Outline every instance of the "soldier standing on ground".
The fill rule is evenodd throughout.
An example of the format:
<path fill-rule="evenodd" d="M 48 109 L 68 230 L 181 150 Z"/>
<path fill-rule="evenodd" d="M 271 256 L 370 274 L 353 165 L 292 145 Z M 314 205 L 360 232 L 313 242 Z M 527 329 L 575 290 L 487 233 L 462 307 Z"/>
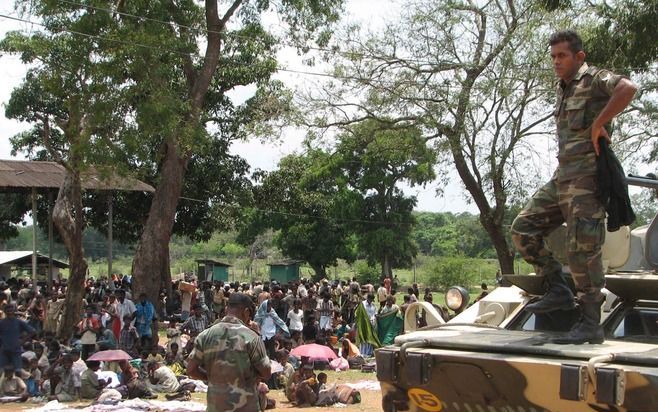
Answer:
<path fill-rule="evenodd" d="M 207 412 L 253 412 L 259 410 L 257 386 L 260 380 L 267 381 L 271 375 L 271 365 L 260 335 L 254 330 L 258 327 L 250 320 L 256 309 L 248 295 L 240 293 L 231 293 L 228 302 L 227 315 L 214 325 L 195 338 L 194 349 L 189 358 L 187 372 L 193 379 L 200 379 L 208 382 Z"/>
<path fill-rule="evenodd" d="M 545 247 L 544 238 L 563 223 L 567 223 L 567 236 L 568 262 L 580 302 L 581 318 L 568 335 L 555 341 L 557 343 L 602 343 L 604 339 L 600 322 L 603 297 L 601 290 L 605 285 L 601 255 L 605 233 L 604 220 L 606 211 L 596 195 L 596 158 L 599 154 L 599 138 L 610 141 L 611 120 L 626 108 L 637 90 L 637 86 L 627 78 L 586 65 L 581 39 L 576 32 L 569 30 L 555 33 L 550 38 L 550 51 L 555 73 L 559 79 L 555 117 L 559 150 L 558 167 L 551 180 L 536 193 L 512 224 L 512 240 L 526 261 L 534 265 L 537 273 L 544 276 L 549 291 L 537 302 L 529 305 L 525 308 L 532 313 L 544 313 L 560 310 L 569 310 L 575 307 L 574 297 L 562 274 L 562 266 Z"/>

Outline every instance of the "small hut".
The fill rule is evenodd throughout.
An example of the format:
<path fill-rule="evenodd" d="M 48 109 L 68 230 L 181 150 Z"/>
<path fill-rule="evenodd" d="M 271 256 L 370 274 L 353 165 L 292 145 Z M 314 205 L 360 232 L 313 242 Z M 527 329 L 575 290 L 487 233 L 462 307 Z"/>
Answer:
<path fill-rule="evenodd" d="M 32 274 L 32 261 L 33 251 L 0 251 L 0 277 L 7 279 L 27 273 Z M 49 269 L 49 257 L 41 254 L 37 253 L 37 275 L 46 280 L 48 279 L 46 275 Z M 52 259 L 52 266 L 50 280 L 58 279 L 60 269 L 66 269 L 70 266 L 66 262 L 60 261 L 56 259 Z"/>
<path fill-rule="evenodd" d="M 280 283 L 283 284 L 289 283 L 300 278 L 300 266 L 303 261 L 293 260 L 286 260 L 284 261 L 268 263 L 268 265 L 270 268 L 270 278 L 273 282 L 275 280 Z"/>
<path fill-rule="evenodd" d="M 198 265 L 197 277 L 199 281 L 219 281 L 228 282 L 228 275 L 229 277 L 228 269 L 232 265 L 225 263 L 209 259 L 200 259 L 196 261 Z"/>

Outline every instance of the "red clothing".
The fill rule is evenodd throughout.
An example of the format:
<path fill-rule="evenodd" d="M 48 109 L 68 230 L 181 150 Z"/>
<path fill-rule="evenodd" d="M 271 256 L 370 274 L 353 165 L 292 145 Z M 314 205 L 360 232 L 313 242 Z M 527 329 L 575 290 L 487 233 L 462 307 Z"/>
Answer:
<path fill-rule="evenodd" d="M 384 280 L 384 286 L 386 289 L 388 294 L 390 295 L 391 293 L 391 279 L 387 277 Z"/>

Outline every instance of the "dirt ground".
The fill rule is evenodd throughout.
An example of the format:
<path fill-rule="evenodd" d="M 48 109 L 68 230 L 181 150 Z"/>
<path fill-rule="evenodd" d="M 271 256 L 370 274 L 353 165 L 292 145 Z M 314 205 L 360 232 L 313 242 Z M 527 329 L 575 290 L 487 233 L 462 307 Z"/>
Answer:
<path fill-rule="evenodd" d="M 381 412 L 381 392 L 370 390 L 360 390 L 362 400 L 360 404 L 349 405 L 343 408 L 325 407 L 307 407 L 303 408 L 294 406 L 288 402 L 282 390 L 273 390 L 267 395 L 276 400 L 276 407 L 274 411 L 280 411 L 289 412 L 303 410 L 316 412 L 331 411 L 341 411 Z M 336 372 L 332 371 L 326 371 L 329 384 L 355 383 L 363 381 L 376 381 L 375 373 L 363 373 L 359 371 Z M 24 403 L 0 404 L 0 411 L 21 411 L 38 407 L 44 404 L 36 404 L 29 401 Z M 192 397 L 194 401 L 206 403 L 206 393 L 194 393 Z M 89 405 L 89 402 L 74 402 L 69 405 L 73 408 L 83 408 Z M 160 394 L 158 400 L 165 400 L 164 395 Z"/>

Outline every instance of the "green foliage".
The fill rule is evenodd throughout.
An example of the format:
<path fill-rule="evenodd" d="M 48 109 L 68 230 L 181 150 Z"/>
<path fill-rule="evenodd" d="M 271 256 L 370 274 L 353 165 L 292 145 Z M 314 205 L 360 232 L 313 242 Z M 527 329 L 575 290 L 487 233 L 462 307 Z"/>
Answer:
<path fill-rule="evenodd" d="M 478 216 L 466 212 L 457 214 L 447 213 L 418 212 L 414 214 L 417 222 L 413 229 L 412 235 L 421 252 L 426 255 L 437 256 L 463 256 L 472 257 L 495 258 L 495 251 L 490 239 L 480 223 Z"/>
<path fill-rule="evenodd" d="M 377 280 L 381 278 L 381 268 L 371 265 L 366 261 L 361 260 L 354 263 L 355 276 L 358 282 L 362 285 L 368 283 L 375 285 L 377 284 Z"/>
<path fill-rule="evenodd" d="M 324 277 L 328 266 L 336 265 L 338 258 L 354 261 L 354 251 L 349 225 L 345 222 L 336 220 L 335 217 L 342 207 L 341 201 L 343 194 L 331 176 L 316 173 L 314 168 L 327 162 L 328 155 L 320 150 L 310 152 L 306 155 L 290 155 L 280 160 L 279 169 L 272 172 L 258 171 L 254 177 L 260 184 L 254 187 L 254 201 L 257 208 L 246 211 L 239 239 L 242 244 L 253 244 L 257 235 L 269 229 L 278 231 L 274 238 L 275 243 L 286 257 L 305 261 L 313 268 L 317 277 Z"/>
<path fill-rule="evenodd" d="M 364 254 L 370 265 L 380 264 L 382 276 L 391 274 L 392 268 L 409 267 L 418 250 L 411 237 L 411 232 L 415 222 L 412 212 L 417 200 L 413 197 L 405 197 L 398 185 L 403 182 L 412 186 L 423 185 L 435 177 L 433 170 L 436 159 L 434 151 L 429 148 L 419 129 L 411 125 L 402 123 L 396 124 L 384 121 L 367 120 L 350 126 L 349 130 L 339 135 L 332 162 L 324 171 L 346 186 L 352 194 L 343 209 L 355 222 L 353 226 L 360 252 Z"/>
<path fill-rule="evenodd" d="M 639 70 L 648 70 L 651 65 L 656 62 L 658 54 L 658 43 L 655 36 L 658 31 L 658 0 L 624 0 L 612 2 L 607 2 L 599 0 L 590 1 L 552 0 L 540 0 L 541 6 L 550 11 L 570 9 L 574 4 L 581 10 L 579 20 L 584 20 L 585 24 L 582 33 L 588 61 L 600 67 L 613 68 L 624 70 L 628 73 L 630 67 Z"/>
<path fill-rule="evenodd" d="M 632 226 L 632 228 L 650 224 L 658 212 L 658 203 L 655 192 L 646 189 L 639 193 L 631 195 L 631 204 L 636 215 L 636 220 Z"/>
<path fill-rule="evenodd" d="M 459 257 L 443 257 L 429 262 L 426 272 L 428 273 L 426 279 L 427 286 L 434 290 L 446 291 L 450 286 L 463 286 L 469 289 L 473 284 L 478 282 L 477 273 L 473 271 L 472 262 L 470 259 Z"/>

